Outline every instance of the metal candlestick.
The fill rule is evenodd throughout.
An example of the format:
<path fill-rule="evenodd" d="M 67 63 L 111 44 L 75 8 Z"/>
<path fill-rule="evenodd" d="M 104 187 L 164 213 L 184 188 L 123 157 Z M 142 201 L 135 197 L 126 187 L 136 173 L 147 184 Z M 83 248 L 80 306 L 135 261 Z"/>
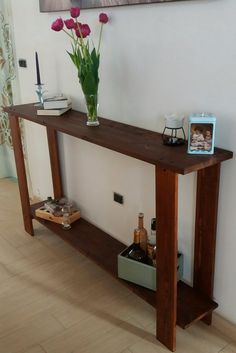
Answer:
<path fill-rule="evenodd" d="M 39 103 L 36 104 L 36 106 L 40 106 L 43 105 L 44 99 L 43 100 L 43 95 L 45 92 L 43 89 L 43 84 L 36 84 L 36 89 L 37 87 L 36 92 L 38 97 Z"/>

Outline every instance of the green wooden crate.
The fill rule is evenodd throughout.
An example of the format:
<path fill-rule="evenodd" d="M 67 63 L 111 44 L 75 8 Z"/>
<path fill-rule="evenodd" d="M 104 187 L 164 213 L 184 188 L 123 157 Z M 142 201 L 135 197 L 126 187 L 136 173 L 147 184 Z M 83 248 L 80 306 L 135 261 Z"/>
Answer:
<path fill-rule="evenodd" d="M 118 277 L 131 282 L 147 288 L 156 291 L 156 268 L 152 266 L 135 261 L 126 257 L 132 246 L 131 245 L 118 255 Z M 183 276 L 183 254 L 179 253 L 177 255 L 177 280 L 179 281 Z"/>

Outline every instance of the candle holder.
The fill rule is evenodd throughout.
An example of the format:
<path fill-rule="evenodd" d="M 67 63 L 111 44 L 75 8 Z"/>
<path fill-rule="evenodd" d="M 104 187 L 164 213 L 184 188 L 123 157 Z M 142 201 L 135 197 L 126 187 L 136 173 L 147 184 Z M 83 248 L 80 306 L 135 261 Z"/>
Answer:
<path fill-rule="evenodd" d="M 43 85 L 45 84 L 36 84 L 36 91 L 38 98 L 39 102 L 34 105 L 37 106 L 43 106 L 44 99 L 43 96 L 45 92 L 45 90 L 43 90 Z"/>
<path fill-rule="evenodd" d="M 164 144 L 170 146 L 177 146 L 185 144 L 186 140 L 186 137 L 185 132 L 183 128 L 184 117 L 182 116 L 178 116 L 174 114 L 170 114 L 165 116 L 165 126 L 162 135 L 162 139 Z M 168 135 L 165 135 L 165 134 L 166 129 L 167 130 L 172 134 Z"/>

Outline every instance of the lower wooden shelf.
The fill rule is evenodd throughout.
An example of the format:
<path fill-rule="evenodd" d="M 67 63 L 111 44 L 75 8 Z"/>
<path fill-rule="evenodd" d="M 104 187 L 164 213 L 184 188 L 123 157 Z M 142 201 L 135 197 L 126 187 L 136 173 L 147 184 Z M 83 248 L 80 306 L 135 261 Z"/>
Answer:
<path fill-rule="evenodd" d="M 31 206 L 31 216 L 41 223 L 46 227 L 59 236 L 104 269 L 151 305 L 156 307 L 156 294 L 155 292 L 132 283 L 124 281 L 118 278 L 117 271 L 117 255 L 127 246 L 109 235 L 100 229 L 81 218 L 72 224 L 72 229 L 68 231 L 63 230 L 61 226 L 55 223 L 41 219 L 35 216 L 35 210 L 43 205 L 43 203 L 38 203 Z M 178 284 L 177 313 L 177 324 L 184 329 L 191 325 L 191 323 L 196 322 L 215 309 L 219 305 L 213 301 L 207 298 L 190 286 L 181 281 Z"/>

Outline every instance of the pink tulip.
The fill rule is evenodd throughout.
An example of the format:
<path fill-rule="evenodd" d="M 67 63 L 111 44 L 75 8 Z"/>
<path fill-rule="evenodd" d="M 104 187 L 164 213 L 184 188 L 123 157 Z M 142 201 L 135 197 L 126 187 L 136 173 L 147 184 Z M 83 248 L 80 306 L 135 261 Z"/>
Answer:
<path fill-rule="evenodd" d="M 72 19 L 68 19 L 64 21 L 65 25 L 66 25 L 67 29 L 73 29 L 75 27 L 75 23 L 73 19 L 71 18 Z"/>
<path fill-rule="evenodd" d="M 53 22 L 51 26 L 51 29 L 58 32 L 62 30 L 64 26 L 63 20 L 60 18 L 59 18 Z"/>
<path fill-rule="evenodd" d="M 107 14 L 105 13 L 100 13 L 99 17 L 99 21 L 104 24 L 106 24 L 107 23 L 109 19 Z"/>
<path fill-rule="evenodd" d="M 76 36 L 80 38 L 81 38 L 81 33 L 83 38 L 84 38 L 88 37 L 91 32 L 90 28 L 88 24 L 84 24 L 78 23 L 79 29 L 78 26 L 76 29 L 75 27 Z"/>
<path fill-rule="evenodd" d="M 70 10 L 71 17 L 75 18 L 79 17 L 80 13 L 80 8 L 78 7 L 72 7 Z"/>

